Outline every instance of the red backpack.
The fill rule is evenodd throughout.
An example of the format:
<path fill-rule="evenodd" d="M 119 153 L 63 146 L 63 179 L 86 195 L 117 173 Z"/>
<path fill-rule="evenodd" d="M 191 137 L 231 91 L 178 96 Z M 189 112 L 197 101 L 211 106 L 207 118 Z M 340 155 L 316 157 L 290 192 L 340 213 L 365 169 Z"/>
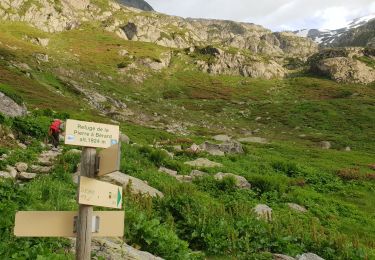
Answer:
<path fill-rule="evenodd" d="M 59 132 L 61 123 L 62 123 L 61 120 L 56 120 L 51 124 L 50 129 L 50 131 L 53 132 Z"/>

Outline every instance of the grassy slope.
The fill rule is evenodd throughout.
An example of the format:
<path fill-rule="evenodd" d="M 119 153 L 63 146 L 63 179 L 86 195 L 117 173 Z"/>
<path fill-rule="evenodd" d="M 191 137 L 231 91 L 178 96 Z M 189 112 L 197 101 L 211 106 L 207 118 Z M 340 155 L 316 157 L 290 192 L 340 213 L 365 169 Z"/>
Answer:
<path fill-rule="evenodd" d="M 366 165 L 374 163 L 375 117 L 374 105 L 375 86 L 340 85 L 325 79 L 304 76 L 282 80 L 264 80 L 225 76 L 211 76 L 195 71 L 191 58 L 184 55 L 174 60 L 171 67 L 158 74 L 152 72 L 141 88 L 117 73 L 117 65 L 123 60 L 117 54 L 120 49 L 127 49 L 133 56 L 157 59 L 166 49 L 151 44 L 123 41 L 89 24 L 78 30 L 52 35 L 48 35 L 20 24 L 2 23 L 0 27 L 0 55 L 9 60 L 28 63 L 32 68 L 42 68 L 31 72 L 31 78 L 0 60 L 0 82 L 23 98 L 31 108 L 47 108 L 70 113 L 73 118 L 106 122 L 85 104 L 78 101 L 74 93 L 57 79 L 55 73 L 59 67 L 73 69 L 73 79 L 89 88 L 94 88 L 104 93 L 115 93 L 117 97 L 127 97 L 127 105 L 134 110 L 150 114 L 167 114 L 166 123 L 173 119 L 192 122 L 190 139 L 199 143 L 212 134 L 226 132 L 241 137 L 241 130 L 261 129 L 259 135 L 272 139 L 272 145 L 246 145 L 247 155 L 222 157 L 207 157 L 224 164 L 224 169 L 207 170 L 212 173 L 219 171 L 236 173 L 245 177 L 253 184 L 253 192 L 234 190 L 230 182 L 218 182 L 209 177 L 193 184 L 179 184 L 171 178 L 157 172 L 157 167 L 162 164 L 188 174 L 191 169 L 183 165 L 184 161 L 196 158 L 196 155 L 178 154 L 173 161 L 151 149 L 132 147 L 124 148 L 122 170 L 131 175 L 144 179 L 167 195 L 165 199 L 152 201 L 130 196 L 126 202 L 128 221 L 126 238 L 129 242 L 170 259 L 193 258 L 179 239 L 188 241 L 191 249 L 201 250 L 210 255 L 267 257 L 266 251 L 287 253 L 293 255 L 307 251 L 313 251 L 329 259 L 357 259 L 374 257 L 375 225 L 375 204 L 373 182 L 363 180 L 345 181 L 335 176 L 338 169 L 358 167 L 361 175 L 371 172 Z M 10 235 L 12 216 L 16 210 L 25 209 L 25 193 L 28 197 L 27 209 L 42 210 L 71 210 L 74 206 L 74 187 L 68 177 L 77 159 L 69 158 L 67 166 L 63 160 L 55 173 L 28 184 L 24 189 L 16 185 L 2 183 L 2 215 L 10 216 L 2 223 L 8 232 L 1 247 L 5 254 L 49 255 L 53 252 L 64 254 L 59 248 L 62 241 L 38 239 L 24 240 L 16 239 Z M 158 140 L 174 140 L 178 144 L 178 136 L 123 122 L 121 127 L 135 142 L 146 145 Z M 258 202 L 268 203 L 274 210 L 275 222 L 267 225 L 252 218 L 251 209 Z M 49 37 L 52 41 L 46 50 L 21 39 L 25 34 L 31 37 Z M 284 202 L 295 202 L 307 206 L 310 212 L 302 216 L 287 209 Z M 34 52 L 49 53 L 50 63 L 38 65 L 33 57 Z M 331 140 L 337 150 L 323 151 L 317 148 L 317 141 Z M 33 149 L 27 157 L 20 151 L 14 153 L 24 160 L 33 160 Z M 57 198 L 50 189 L 57 186 L 63 190 Z M 348 144 L 354 151 L 349 153 L 341 151 Z M 88 79 L 100 83 L 100 87 L 88 83 Z M 4 45 L 16 46 L 21 49 L 12 50 Z M 103 76 L 112 76 L 113 80 L 108 80 Z M 169 245 L 175 245 L 174 250 L 170 250 Z M 65 95 L 57 94 L 56 89 Z M 100 78 L 94 72 L 100 72 Z M 255 122 L 256 117 L 263 118 Z"/>

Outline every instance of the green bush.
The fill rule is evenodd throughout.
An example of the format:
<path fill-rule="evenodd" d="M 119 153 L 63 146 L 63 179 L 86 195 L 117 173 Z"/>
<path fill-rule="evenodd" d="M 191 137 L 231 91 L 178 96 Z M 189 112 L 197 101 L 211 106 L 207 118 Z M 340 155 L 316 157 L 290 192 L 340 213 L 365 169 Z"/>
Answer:
<path fill-rule="evenodd" d="M 27 136 L 36 138 L 41 139 L 47 136 L 50 123 L 52 122 L 51 118 L 45 117 L 37 117 L 29 116 L 27 117 L 19 117 L 14 119 L 12 127 L 13 129 L 21 134 L 23 138 L 27 137 Z"/>
<path fill-rule="evenodd" d="M 10 87 L 1 83 L 0 84 L 0 92 L 4 93 L 4 94 L 10 98 L 19 105 L 21 105 L 23 104 L 23 100 L 21 96 L 14 92 L 14 90 Z"/>
<path fill-rule="evenodd" d="M 0 115 L 0 124 L 3 124 L 4 123 L 6 118 L 5 117 L 1 112 Z"/>

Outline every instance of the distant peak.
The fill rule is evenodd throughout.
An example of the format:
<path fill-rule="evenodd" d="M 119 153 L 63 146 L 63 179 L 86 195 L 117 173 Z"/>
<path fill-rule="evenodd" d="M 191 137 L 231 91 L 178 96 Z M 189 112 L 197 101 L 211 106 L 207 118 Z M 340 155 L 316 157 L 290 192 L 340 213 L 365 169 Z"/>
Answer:
<path fill-rule="evenodd" d="M 147 1 L 141 0 L 117 0 L 119 3 L 127 6 L 139 9 L 146 11 L 154 11 L 154 10 L 151 5 L 146 2 Z"/>

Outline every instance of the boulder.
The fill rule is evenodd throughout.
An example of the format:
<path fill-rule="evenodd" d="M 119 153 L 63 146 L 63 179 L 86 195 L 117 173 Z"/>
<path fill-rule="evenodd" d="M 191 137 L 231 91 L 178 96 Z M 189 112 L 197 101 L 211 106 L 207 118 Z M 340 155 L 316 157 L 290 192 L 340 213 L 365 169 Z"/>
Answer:
<path fill-rule="evenodd" d="M 20 174 L 19 172 L 18 179 L 23 180 L 31 180 L 35 178 L 36 178 L 36 174 L 35 173 L 21 172 Z"/>
<path fill-rule="evenodd" d="M 121 55 L 123 57 L 129 54 L 129 52 L 127 50 L 123 49 L 121 51 L 120 49 L 118 53 L 120 57 Z"/>
<path fill-rule="evenodd" d="M 122 239 L 118 238 L 92 238 L 92 251 L 94 255 L 100 259 L 113 260 L 125 259 L 126 260 L 164 260 L 161 258 L 153 255 L 147 252 L 136 249 L 126 244 Z M 75 248 L 76 238 L 71 238 L 72 243 L 71 244 L 71 251 L 74 255 L 76 246 Z"/>
<path fill-rule="evenodd" d="M 313 253 L 305 253 L 296 257 L 297 260 L 324 260 L 324 259 L 317 255 Z"/>
<path fill-rule="evenodd" d="M 220 145 L 220 150 L 224 152 L 224 153 L 231 154 L 243 154 L 244 152 L 242 145 L 238 142 L 233 140 L 234 141 L 229 141 L 225 142 Z"/>
<path fill-rule="evenodd" d="M 12 178 L 16 178 L 18 173 L 15 167 L 13 167 L 9 165 L 7 165 L 6 170 L 11 176 Z"/>
<path fill-rule="evenodd" d="M 236 183 L 236 187 L 242 189 L 250 189 L 251 187 L 251 185 L 244 177 L 240 176 L 230 173 L 220 173 L 222 172 L 215 174 L 214 178 L 218 180 L 221 180 L 226 177 L 232 177 L 235 179 Z"/>
<path fill-rule="evenodd" d="M 253 209 L 256 214 L 258 219 L 261 219 L 267 221 L 272 221 L 272 208 L 264 204 L 259 204 Z"/>
<path fill-rule="evenodd" d="M 161 172 L 165 173 L 173 177 L 175 177 L 179 174 L 176 173 L 178 172 L 164 167 L 160 167 L 158 171 Z"/>
<path fill-rule="evenodd" d="M 16 162 L 15 168 L 16 168 L 18 172 L 26 172 L 28 168 L 28 165 L 26 163 L 22 162 L 18 162 L 17 164 Z"/>
<path fill-rule="evenodd" d="M 268 142 L 268 140 L 264 138 L 258 137 L 244 137 L 246 138 L 242 138 L 238 139 L 239 142 L 244 143 L 254 143 L 267 144 Z"/>
<path fill-rule="evenodd" d="M 129 144 L 130 142 L 130 138 L 125 134 L 121 133 L 120 136 L 120 142 L 124 143 L 125 144 Z"/>
<path fill-rule="evenodd" d="M 217 141 L 224 142 L 230 141 L 231 139 L 232 138 L 226 135 L 215 135 L 217 136 L 213 136 L 213 139 Z"/>
<path fill-rule="evenodd" d="M 293 203 L 287 203 L 287 204 L 289 208 L 294 210 L 300 212 L 304 213 L 307 212 L 307 209 L 304 207 L 300 205 Z"/>
<path fill-rule="evenodd" d="M 150 186 L 145 182 L 139 179 L 125 174 L 120 172 L 115 172 L 110 174 L 106 175 L 101 178 L 104 182 L 105 181 L 118 185 L 122 186 L 125 188 L 130 182 L 131 184 L 131 188 L 132 192 L 136 194 L 140 193 L 142 194 L 146 194 L 152 197 L 164 197 L 164 194 L 156 189 Z"/>
<path fill-rule="evenodd" d="M 331 148 L 332 146 L 330 142 L 328 141 L 323 141 L 321 142 L 320 143 L 320 147 L 323 149 L 327 150 Z"/>
<path fill-rule="evenodd" d="M 194 143 L 195 144 L 192 144 L 190 148 L 186 149 L 189 151 L 193 153 L 197 153 L 201 151 L 200 146 L 198 146 L 198 145 Z"/>
<path fill-rule="evenodd" d="M 37 165 L 33 165 L 30 167 L 30 171 L 34 173 L 41 174 L 45 174 L 51 172 L 52 168 L 51 166 L 43 166 Z"/>
<path fill-rule="evenodd" d="M 10 117 L 16 117 L 23 116 L 27 114 L 27 110 L 25 106 L 26 105 L 22 105 L 18 104 L 12 99 L 4 94 L 5 93 L 0 92 L 0 113 Z"/>
<path fill-rule="evenodd" d="M 273 254 L 273 260 L 295 260 L 295 258 L 285 255 L 281 254 Z"/>
<path fill-rule="evenodd" d="M 225 154 L 224 152 L 220 150 L 220 145 L 218 144 L 213 144 L 206 141 L 207 142 L 205 142 L 199 146 L 200 150 L 206 151 L 207 152 L 212 155 L 217 156 L 224 156 Z"/>
<path fill-rule="evenodd" d="M 224 166 L 220 163 L 213 162 L 205 158 L 198 158 L 197 160 L 185 162 L 186 165 L 189 165 L 193 167 L 208 167 L 206 168 L 215 167 L 220 167 Z"/>

